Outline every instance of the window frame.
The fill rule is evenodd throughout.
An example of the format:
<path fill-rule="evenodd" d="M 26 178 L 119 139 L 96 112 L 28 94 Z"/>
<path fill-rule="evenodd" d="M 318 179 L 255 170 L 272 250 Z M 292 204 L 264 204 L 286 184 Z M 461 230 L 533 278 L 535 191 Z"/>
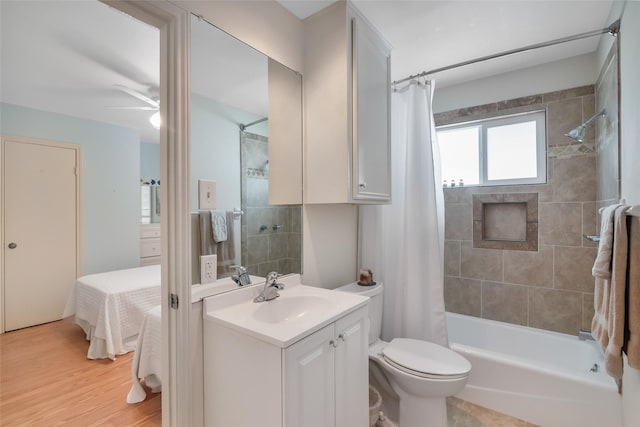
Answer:
<path fill-rule="evenodd" d="M 451 130 L 469 128 L 478 128 L 479 180 L 479 184 L 465 184 L 465 186 L 495 186 L 512 185 L 535 184 L 543 184 L 547 183 L 547 166 L 546 113 L 545 109 L 536 110 L 482 119 L 438 126 L 436 128 L 436 135 L 439 131 L 446 130 Z M 487 132 L 489 128 L 528 122 L 536 121 L 536 158 L 537 176 L 529 178 L 495 179 L 492 180 L 488 179 L 488 165 Z"/>

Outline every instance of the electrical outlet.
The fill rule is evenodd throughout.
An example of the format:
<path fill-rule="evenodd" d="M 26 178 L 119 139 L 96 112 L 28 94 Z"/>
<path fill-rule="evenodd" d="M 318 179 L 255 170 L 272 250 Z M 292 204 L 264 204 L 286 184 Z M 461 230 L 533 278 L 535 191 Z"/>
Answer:
<path fill-rule="evenodd" d="M 200 284 L 205 284 L 215 282 L 217 279 L 217 255 L 205 255 L 200 257 L 201 277 Z"/>

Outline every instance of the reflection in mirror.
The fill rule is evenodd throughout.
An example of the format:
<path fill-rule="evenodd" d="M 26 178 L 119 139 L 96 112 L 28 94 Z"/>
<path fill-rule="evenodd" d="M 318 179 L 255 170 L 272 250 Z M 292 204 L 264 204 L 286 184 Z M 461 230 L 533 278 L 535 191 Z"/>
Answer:
<path fill-rule="evenodd" d="M 141 223 L 145 224 L 156 223 L 160 223 L 160 183 L 159 179 L 149 179 L 141 178 L 140 194 L 141 206 Z"/>
<path fill-rule="evenodd" d="M 269 204 L 269 101 L 269 58 L 196 16 L 192 16 L 191 60 L 191 204 L 192 242 L 192 274 L 194 283 L 200 283 L 200 255 L 217 254 L 217 278 L 226 277 L 236 274 L 236 266 L 243 265 L 252 275 L 265 276 L 270 270 L 282 273 L 300 272 L 301 232 L 301 208 L 293 205 L 275 206 Z M 215 189 L 208 201 L 199 200 L 198 180 L 215 181 Z M 298 113 L 288 120 L 301 121 L 301 101 L 298 95 L 298 104 L 289 109 Z M 288 70 L 299 82 L 301 78 L 295 72 Z M 297 166 L 301 168 L 301 156 Z"/>

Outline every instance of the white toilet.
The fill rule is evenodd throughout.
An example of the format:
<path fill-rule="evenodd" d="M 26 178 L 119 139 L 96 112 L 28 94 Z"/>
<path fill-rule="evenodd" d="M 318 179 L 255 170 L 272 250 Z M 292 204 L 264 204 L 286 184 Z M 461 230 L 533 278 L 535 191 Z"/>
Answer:
<path fill-rule="evenodd" d="M 466 384 L 472 365 L 462 356 L 447 348 L 434 343 L 415 339 L 397 338 L 388 343 L 380 340 L 383 300 L 383 287 L 382 282 L 372 286 L 363 286 L 353 283 L 335 289 L 339 291 L 357 293 L 371 298 L 369 306 L 370 329 L 369 334 L 369 358 L 377 363 L 383 369 L 392 388 L 399 397 L 399 427 L 447 427 L 446 397 L 460 392 Z"/>

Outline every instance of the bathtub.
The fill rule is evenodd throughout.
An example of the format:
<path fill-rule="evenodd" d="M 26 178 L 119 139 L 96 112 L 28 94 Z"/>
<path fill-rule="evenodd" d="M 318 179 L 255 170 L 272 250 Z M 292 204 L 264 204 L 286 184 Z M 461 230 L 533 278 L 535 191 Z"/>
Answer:
<path fill-rule="evenodd" d="M 594 341 L 580 341 L 574 336 L 451 313 L 446 313 L 450 347 L 468 359 L 473 366 L 467 385 L 456 397 L 527 421 L 545 427 L 622 427 L 622 403 L 615 381 L 604 372 L 602 352 Z M 597 364 L 597 372 L 592 372 L 593 366 Z"/>

